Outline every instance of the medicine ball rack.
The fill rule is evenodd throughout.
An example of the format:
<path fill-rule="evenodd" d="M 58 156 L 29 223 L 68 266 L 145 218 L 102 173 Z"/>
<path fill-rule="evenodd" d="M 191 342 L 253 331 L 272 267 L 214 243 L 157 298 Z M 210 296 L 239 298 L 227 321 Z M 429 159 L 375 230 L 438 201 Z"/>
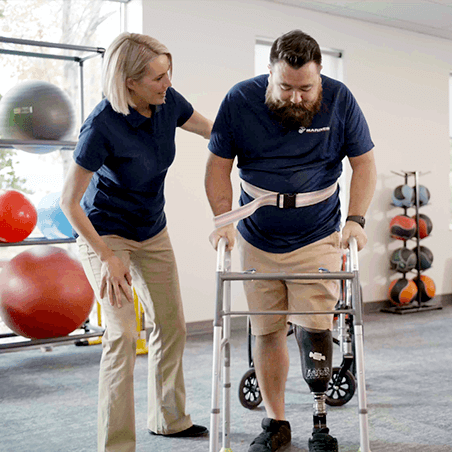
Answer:
<path fill-rule="evenodd" d="M 78 54 L 73 56 L 67 55 L 26 51 L 11 49 L 0 48 L 0 55 L 3 54 L 39 58 L 72 61 L 79 64 L 80 92 L 80 120 L 82 124 L 85 118 L 84 105 L 84 62 L 88 60 L 99 56 L 103 58 L 105 48 L 46 42 L 5 37 L 0 36 L 0 43 L 74 51 Z M 8 352 L 45 346 L 51 344 L 55 345 L 73 341 L 77 345 L 87 345 L 86 339 L 102 336 L 104 331 L 103 327 L 92 325 L 87 321 L 78 329 L 84 329 L 84 334 L 71 334 L 67 336 L 44 339 L 38 339 L 13 342 L 0 344 L 0 354 Z M 77 142 L 52 140 L 22 140 L 0 139 L 0 149 L 13 149 L 17 146 L 22 145 L 48 147 L 50 151 L 54 149 L 63 150 L 74 150 Z M 66 244 L 75 243 L 75 238 L 50 239 L 38 237 L 39 238 L 28 238 L 23 241 L 15 243 L 0 243 L 0 247 L 39 245 Z M 18 337 L 22 337 L 14 333 L 0 334 L 0 340 Z"/>
<path fill-rule="evenodd" d="M 420 249 L 420 218 L 419 177 L 426 174 L 415 171 L 408 172 L 402 171 L 403 175 L 392 170 L 392 173 L 404 177 L 404 183 L 408 185 L 409 176 L 414 177 L 414 187 L 415 201 L 413 207 L 415 210 L 416 230 L 416 234 L 414 238 L 416 241 L 416 246 L 413 250 L 415 251 L 417 261 L 414 271 L 417 271 L 417 276 L 413 279 L 419 279 L 422 272 L 421 268 Z M 382 308 L 380 312 L 386 312 L 396 314 L 416 313 L 431 310 L 438 310 L 442 309 L 440 302 L 435 304 L 421 301 L 421 290 L 417 291 L 416 299 L 404 306 L 394 306 Z M 404 210 L 404 215 L 407 215 L 407 210 L 412 207 L 401 206 Z M 403 248 L 407 248 L 407 240 L 403 240 Z"/>

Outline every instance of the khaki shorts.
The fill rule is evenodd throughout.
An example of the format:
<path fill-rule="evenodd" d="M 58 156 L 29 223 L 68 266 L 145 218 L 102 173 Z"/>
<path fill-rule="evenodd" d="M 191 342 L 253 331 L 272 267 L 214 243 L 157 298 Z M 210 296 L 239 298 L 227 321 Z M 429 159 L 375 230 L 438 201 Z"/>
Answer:
<path fill-rule="evenodd" d="M 340 290 L 340 280 L 291 280 L 287 281 L 275 280 L 258 280 L 256 281 L 244 281 L 244 287 L 249 309 L 253 311 L 326 311 L 333 310 L 339 298 Z M 297 273 L 318 272 L 320 267 L 336 273 L 341 270 L 341 261 L 340 232 L 335 232 L 330 236 L 289 253 L 269 253 L 258 249 L 247 242 L 238 233 L 238 243 L 241 254 L 242 267 L 244 271 L 254 269 L 258 272 Z M 333 315 L 292 315 L 250 315 L 252 330 L 253 335 L 266 335 L 286 328 L 288 322 L 308 328 L 321 330 L 332 329 Z"/>

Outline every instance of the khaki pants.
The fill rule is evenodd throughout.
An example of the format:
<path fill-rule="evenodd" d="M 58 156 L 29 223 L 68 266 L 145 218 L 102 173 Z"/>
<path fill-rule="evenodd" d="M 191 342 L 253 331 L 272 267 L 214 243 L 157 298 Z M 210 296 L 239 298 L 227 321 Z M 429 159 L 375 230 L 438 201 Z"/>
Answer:
<path fill-rule="evenodd" d="M 130 269 L 134 288 L 146 314 L 146 324 L 152 328 L 148 345 L 148 428 L 153 432 L 163 434 L 174 433 L 189 428 L 192 424 L 190 416 L 185 414 L 185 390 L 182 361 L 186 337 L 186 327 L 183 312 L 175 258 L 166 228 L 156 236 L 143 242 L 137 242 L 116 236 L 102 236 L 103 240 Z M 105 296 L 101 301 L 102 314 L 106 327 L 102 342 L 103 350 L 100 368 L 99 385 L 98 452 L 134 452 L 136 444 L 134 402 L 133 375 L 136 356 L 136 345 L 138 336 L 134 306 L 123 297 L 121 308 L 112 307 Z M 98 300 L 100 285 L 101 263 L 89 246 L 80 237 L 77 241 L 83 266 Z"/>
<path fill-rule="evenodd" d="M 250 311 L 329 311 L 333 310 L 339 298 L 340 290 L 339 280 L 257 280 L 253 281 L 244 281 L 244 288 Z M 317 272 L 321 269 L 332 272 L 338 272 L 341 268 L 340 232 L 335 232 L 323 239 L 291 252 L 285 253 L 269 253 L 256 248 L 246 241 L 238 233 L 238 242 L 241 253 L 242 267 L 244 271 L 254 269 L 258 272 L 267 273 L 302 273 Z M 332 330 L 333 315 L 254 315 L 250 316 L 253 335 L 266 335 L 286 328 L 287 321 L 306 328 L 320 330 Z"/>

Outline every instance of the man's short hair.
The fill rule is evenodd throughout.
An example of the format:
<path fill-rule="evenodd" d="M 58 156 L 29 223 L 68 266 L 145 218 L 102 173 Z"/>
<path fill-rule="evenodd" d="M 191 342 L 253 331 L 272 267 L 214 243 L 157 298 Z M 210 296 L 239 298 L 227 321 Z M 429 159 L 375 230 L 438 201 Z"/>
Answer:
<path fill-rule="evenodd" d="M 316 62 L 320 67 L 322 60 L 320 48 L 316 40 L 300 30 L 293 30 L 277 38 L 272 45 L 270 53 L 270 63 L 272 66 L 279 61 L 284 61 L 292 67 L 297 69 L 312 61 Z"/>
<path fill-rule="evenodd" d="M 133 102 L 129 90 L 126 85 L 126 81 L 129 77 L 134 80 L 139 80 L 146 75 L 147 68 L 149 63 L 162 54 L 168 56 L 170 64 L 170 76 L 172 68 L 172 57 L 167 48 L 156 39 L 142 34 L 123 32 L 110 45 L 104 55 L 102 80 L 103 82 L 103 92 L 112 105 L 112 109 L 127 116 L 130 112 L 129 107 L 136 107 Z"/>

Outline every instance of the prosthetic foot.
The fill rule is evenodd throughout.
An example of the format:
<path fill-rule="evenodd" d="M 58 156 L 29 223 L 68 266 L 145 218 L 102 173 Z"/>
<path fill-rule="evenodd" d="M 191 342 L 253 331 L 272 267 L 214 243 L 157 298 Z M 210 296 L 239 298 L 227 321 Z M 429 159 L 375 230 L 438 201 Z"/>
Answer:
<path fill-rule="evenodd" d="M 338 452 L 338 447 L 337 440 L 329 434 L 329 430 L 326 423 L 326 413 L 325 393 L 328 388 L 328 384 L 332 376 L 332 364 L 333 344 L 331 331 L 309 330 L 296 326 L 294 329 L 296 338 L 299 348 L 301 357 L 303 377 L 308 385 L 314 398 L 313 413 L 313 431 L 312 438 L 309 439 L 309 452 Z"/>

